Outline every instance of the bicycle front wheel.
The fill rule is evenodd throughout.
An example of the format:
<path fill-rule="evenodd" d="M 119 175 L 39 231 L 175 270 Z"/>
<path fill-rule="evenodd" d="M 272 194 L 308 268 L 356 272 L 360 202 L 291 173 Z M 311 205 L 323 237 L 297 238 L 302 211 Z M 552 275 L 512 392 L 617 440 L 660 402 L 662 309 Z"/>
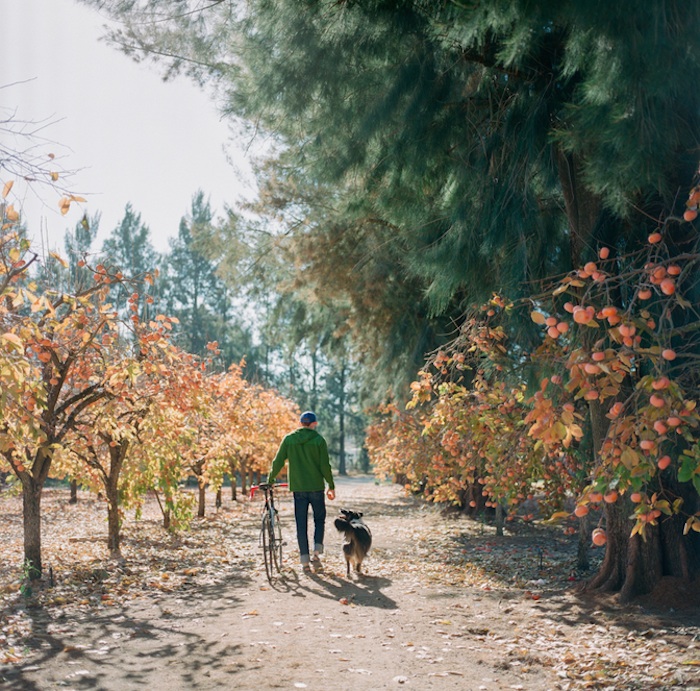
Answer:
<path fill-rule="evenodd" d="M 274 572 L 275 566 L 273 553 L 274 551 L 273 528 L 269 513 L 267 513 L 263 516 L 261 530 L 261 537 L 263 552 L 266 573 L 268 581 L 272 582 L 274 578 Z"/>
<path fill-rule="evenodd" d="M 283 553 L 283 543 L 281 530 L 281 526 L 277 510 L 275 508 L 273 515 L 273 519 L 271 527 L 271 538 L 270 542 L 271 548 L 271 554 L 275 567 L 278 572 L 281 572 Z"/>

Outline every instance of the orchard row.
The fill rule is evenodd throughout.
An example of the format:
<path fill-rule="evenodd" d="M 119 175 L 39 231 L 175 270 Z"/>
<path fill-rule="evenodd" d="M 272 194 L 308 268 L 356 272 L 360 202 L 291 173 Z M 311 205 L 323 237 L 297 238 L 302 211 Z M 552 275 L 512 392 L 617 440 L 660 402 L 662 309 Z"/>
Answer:
<path fill-rule="evenodd" d="M 25 560 L 33 576 L 41 576 L 41 492 L 48 477 L 72 479 L 107 498 L 109 548 L 112 555 L 119 555 L 121 518 L 126 507 L 138 508 L 147 493 L 155 492 L 163 512 L 165 526 L 175 529 L 187 521 L 193 511 L 191 495 L 182 490 L 185 479 L 195 476 L 200 488 L 200 515 L 204 513 L 204 487 L 220 488 L 226 475 L 243 478 L 266 470 L 282 435 L 293 427 L 297 414 L 294 404 L 274 391 L 246 382 L 240 365 L 218 373 L 207 358 L 196 357 L 178 348 L 170 337 L 175 319 L 162 314 L 143 321 L 139 292 L 131 292 L 127 319 L 109 302 L 110 290 L 117 282 L 130 291 L 130 279 L 102 264 L 81 267 L 92 275 L 91 283 L 74 294 L 40 290 L 32 279 L 32 265 L 39 260 L 16 227 L 16 218 L 11 208 L 5 206 L 0 251 L 0 471 L 10 472 L 21 485 L 24 510 Z M 212 359 L 217 355 L 217 343 L 208 346 Z M 150 284 L 155 276 L 147 275 L 138 279 Z"/>

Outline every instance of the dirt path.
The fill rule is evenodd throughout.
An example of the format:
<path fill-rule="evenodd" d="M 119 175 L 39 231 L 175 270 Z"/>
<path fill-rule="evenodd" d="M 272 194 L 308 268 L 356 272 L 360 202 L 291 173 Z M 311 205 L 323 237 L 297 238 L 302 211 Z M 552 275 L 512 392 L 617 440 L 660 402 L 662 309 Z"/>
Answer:
<path fill-rule="evenodd" d="M 282 515 L 289 546 L 283 579 L 271 587 L 266 581 L 256 540 L 258 505 L 249 506 L 234 528 L 236 540 L 248 547 L 226 559 L 228 568 L 205 578 L 175 561 L 162 567 L 182 580 L 170 591 L 155 590 L 117 604 L 107 596 L 104 606 L 49 613 L 43 608 L 27 609 L 33 620 L 32 649 L 21 664 L 0 666 L 0 687 L 26 691 L 58 688 L 120 691 L 153 687 L 160 689 L 304 689 L 330 691 L 370 691 L 403 687 L 424 690 L 524 689 L 531 691 L 583 688 L 640 689 L 700 688 L 696 662 L 700 655 L 700 628 L 670 614 L 664 619 L 643 610 L 607 611 L 591 607 L 535 578 L 522 588 L 502 585 L 528 577 L 514 573 L 467 569 L 459 558 L 475 562 L 489 535 L 470 543 L 462 521 L 448 521 L 436 510 L 404 495 L 400 488 L 364 478 L 340 479 L 336 503 L 330 503 L 323 572 L 303 574 L 296 561 L 291 500 L 282 502 Z M 363 578 L 346 579 L 339 538 L 330 520 L 339 507 L 361 509 L 374 534 L 374 544 Z M 533 568 L 542 567 L 542 548 L 532 558 Z M 522 552 L 524 544 L 510 543 Z"/>

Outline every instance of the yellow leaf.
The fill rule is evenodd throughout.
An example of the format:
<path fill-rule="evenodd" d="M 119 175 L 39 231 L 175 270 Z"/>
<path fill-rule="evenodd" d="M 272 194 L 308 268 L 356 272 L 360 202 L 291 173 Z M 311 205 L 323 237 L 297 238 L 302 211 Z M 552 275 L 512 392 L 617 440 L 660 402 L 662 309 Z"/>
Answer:
<path fill-rule="evenodd" d="M 639 457 L 637 453 L 629 447 L 626 447 L 622 453 L 620 459 L 623 464 L 627 469 L 631 469 L 636 466 L 639 462 Z"/>
<path fill-rule="evenodd" d="M 683 533 L 683 535 L 687 535 L 690 530 L 692 524 L 694 520 L 694 516 L 691 516 L 686 522 L 684 526 Z"/>
<path fill-rule="evenodd" d="M 577 439 L 581 439 L 583 436 L 583 431 L 581 427 L 577 424 L 571 424 L 569 427 L 570 433 Z"/>
<path fill-rule="evenodd" d="M 15 181 L 11 180 L 7 182 L 6 182 L 3 189 L 2 196 L 3 199 L 7 197 L 13 186 L 14 182 Z"/>
<path fill-rule="evenodd" d="M 69 198 L 70 201 L 86 203 L 86 199 L 80 196 L 75 195 L 71 195 Z"/>
<path fill-rule="evenodd" d="M 68 268 L 68 264 L 67 261 L 54 251 L 50 251 L 49 254 L 61 264 L 64 268 Z"/>
<path fill-rule="evenodd" d="M 11 204 L 5 208 L 5 216 L 8 220 L 13 222 L 19 220 L 19 213 L 13 208 L 15 207 Z"/>
<path fill-rule="evenodd" d="M 59 174 L 56 172 L 51 172 L 50 174 L 51 180 L 55 182 L 56 181 L 59 179 Z"/>
<path fill-rule="evenodd" d="M 533 322 L 539 325 L 541 325 L 545 324 L 546 319 L 544 315 L 541 313 L 537 311 L 533 311 L 530 315 Z"/>
<path fill-rule="evenodd" d="M 1 335 L 1 339 L 16 346 L 18 348 L 22 350 L 24 349 L 23 343 L 19 337 L 15 334 L 9 332 Z"/>
<path fill-rule="evenodd" d="M 70 200 L 63 196 L 58 203 L 59 208 L 62 215 L 66 215 L 70 208 Z"/>
<path fill-rule="evenodd" d="M 559 511 L 561 512 L 556 512 L 548 519 L 543 522 L 550 523 L 555 523 L 565 519 L 569 518 L 570 513 L 565 511 Z"/>

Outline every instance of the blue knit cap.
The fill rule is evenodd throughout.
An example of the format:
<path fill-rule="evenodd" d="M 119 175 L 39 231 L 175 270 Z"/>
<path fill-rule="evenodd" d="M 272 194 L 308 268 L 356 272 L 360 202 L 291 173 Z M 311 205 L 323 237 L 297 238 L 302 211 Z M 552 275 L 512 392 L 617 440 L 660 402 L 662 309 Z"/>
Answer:
<path fill-rule="evenodd" d="M 306 411 L 301 415 L 300 420 L 301 424 L 308 425 L 317 422 L 317 418 L 314 412 L 310 411 Z"/>

